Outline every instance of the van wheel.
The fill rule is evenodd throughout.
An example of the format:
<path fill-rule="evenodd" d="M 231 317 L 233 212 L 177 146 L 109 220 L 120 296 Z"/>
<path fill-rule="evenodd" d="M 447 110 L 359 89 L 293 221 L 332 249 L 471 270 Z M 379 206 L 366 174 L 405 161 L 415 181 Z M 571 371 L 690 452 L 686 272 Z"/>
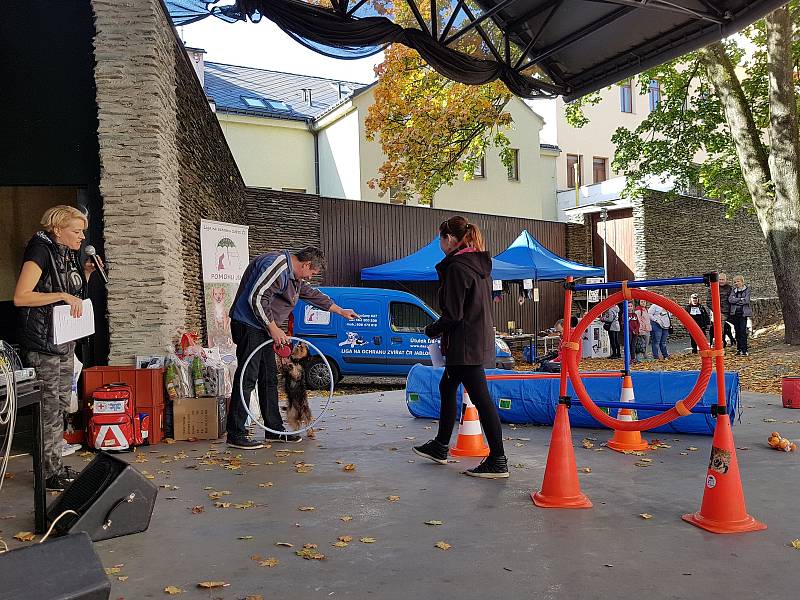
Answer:
<path fill-rule="evenodd" d="M 316 358 L 306 370 L 306 384 L 308 388 L 316 390 L 326 390 L 330 387 L 329 374 L 328 370 L 324 363 L 320 358 Z M 342 377 L 336 363 L 332 360 L 328 359 L 334 378 L 334 384 L 338 383 Z"/>

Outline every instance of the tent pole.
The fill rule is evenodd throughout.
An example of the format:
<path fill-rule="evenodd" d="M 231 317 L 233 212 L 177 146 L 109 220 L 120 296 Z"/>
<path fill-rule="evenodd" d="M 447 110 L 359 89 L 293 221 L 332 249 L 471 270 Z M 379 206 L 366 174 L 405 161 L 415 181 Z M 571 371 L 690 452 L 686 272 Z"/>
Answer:
<path fill-rule="evenodd" d="M 538 355 L 538 350 L 537 337 L 539 329 L 538 320 L 538 302 L 536 301 L 536 297 L 538 289 L 538 280 L 534 277 L 534 286 L 532 291 L 534 303 L 534 315 L 533 348 L 533 360 L 535 361 Z"/>

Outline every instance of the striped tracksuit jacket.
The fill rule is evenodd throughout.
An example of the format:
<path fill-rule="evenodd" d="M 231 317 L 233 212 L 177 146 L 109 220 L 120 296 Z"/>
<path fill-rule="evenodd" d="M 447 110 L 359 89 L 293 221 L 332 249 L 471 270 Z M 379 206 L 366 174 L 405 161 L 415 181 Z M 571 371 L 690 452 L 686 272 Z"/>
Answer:
<path fill-rule="evenodd" d="M 291 254 L 286 251 L 274 251 L 260 255 L 251 261 L 244 273 L 230 312 L 231 319 L 262 330 L 272 322 L 282 325 L 286 321 L 297 302 L 300 298 L 323 310 L 329 310 L 333 303 L 330 298 L 301 279 L 296 278 L 291 265 Z"/>

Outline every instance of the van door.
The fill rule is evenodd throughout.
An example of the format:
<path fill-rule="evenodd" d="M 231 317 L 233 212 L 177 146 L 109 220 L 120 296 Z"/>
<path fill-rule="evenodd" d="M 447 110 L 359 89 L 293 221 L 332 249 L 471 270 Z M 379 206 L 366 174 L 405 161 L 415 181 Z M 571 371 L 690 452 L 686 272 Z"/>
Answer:
<path fill-rule="evenodd" d="M 387 326 L 385 312 L 381 310 L 383 302 L 376 300 L 368 300 L 354 297 L 348 302 L 348 298 L 341 298 L 341 305 L 353 309 L 358 313 L 360 318 L 349 321 L 340 317 L 335 318 L 340 324 L 338 342 L 338 347 L 344 366 L 343 373 L 354 375 L 383 374 L 385 371 L 387 342 L 386 338 Z"/>
<path fill-rule="evenodd" d="M 393 300 L 389 304 L 389 324 L 390 334 L 387 352 L 387 372 L 391 374 L 406 375 L 412 365 L 419 363 L 430 365 L 431 363 L 428 346 L 431 342 L 424 332 L 426 326 L 434 321 L 434 317 L 420 305 L 405 301 Z"/>

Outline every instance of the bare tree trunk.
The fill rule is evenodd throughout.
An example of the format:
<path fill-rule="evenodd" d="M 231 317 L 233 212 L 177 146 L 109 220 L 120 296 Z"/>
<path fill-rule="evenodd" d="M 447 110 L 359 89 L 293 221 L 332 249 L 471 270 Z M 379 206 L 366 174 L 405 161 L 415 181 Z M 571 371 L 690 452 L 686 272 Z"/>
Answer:
<path fill-rule="evenodd" d="M 775 201 L 769 209 L 770 230 L 765 232 L 770 250 L 777 283 L 782 292 L 779 296 L 784 316 L 787 343 L 800 344 L 800 169 L 800 137 L 798 133 L 797 102 L 793 78 L 792 35 L 793 30 L 790 12 L 786 6 L 770 14 L 766 19 L 770 114 L 769 138 L 770 146 L 769 166 L 774 187 Z"/>
<path fill-rule="evenodd" d="M 771 134 L 771 153 L 764 145 L 734 67 L 722 44 L 716 42 L 700 52 L 700 60 L 722 104 L 728 126 L 735 144 L 746 186 L 751 197 L 770 253 L 777 289 L 786 327 L 785 339 L 787 343 L 800 345 L 800 234 L 800 217 L 797 192 L 800 188 L 798 177 L 798 139 L 793 85 L 775 91 L 780 99 L 773 97 L 773 87 L 782 88 L 784 76 L 791 82 L 791 62 L 790 58 L 791 26 L 789 21 L 789 35 L 784 35 L 785 26 L 779 27 L 769 35 L 775 46 L 769 45 L 770 65 L 770 96 L 772 112 Z M 769 19 L 782 19 L 777 10 L 768 20 L 769 28 L 775 26 Z M 782 129 L 787 120 L 793 121 L 792 125 Z M 789 68 L 788 76 L 782 71 Z"/>

